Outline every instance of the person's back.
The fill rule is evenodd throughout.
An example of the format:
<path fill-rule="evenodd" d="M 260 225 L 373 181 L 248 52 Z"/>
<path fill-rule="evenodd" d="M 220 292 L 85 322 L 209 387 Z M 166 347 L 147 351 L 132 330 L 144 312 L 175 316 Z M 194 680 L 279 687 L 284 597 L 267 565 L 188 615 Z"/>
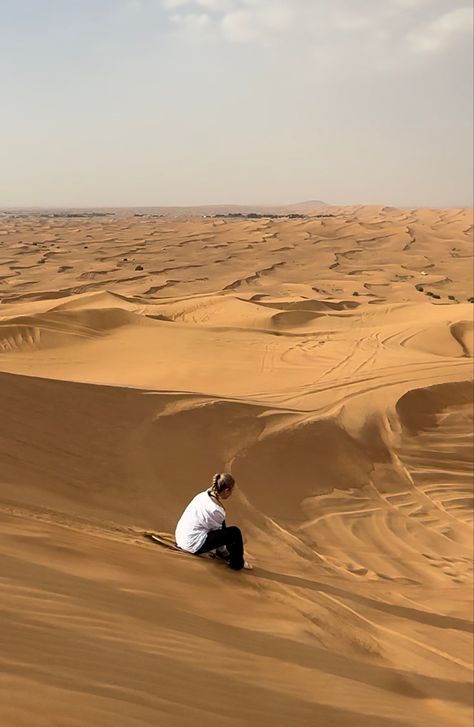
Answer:
<path fill-rule="evenodd" d="M 192 553 L 196 553 L 204 543 L 209 532 L 215 530 L 221 529 L 225 519 L 225 510 L 211 496 L 207 490 L 196 495 L 186 508 L 177 524 L 175 532 L 176 544 L 182 549 Z"/>

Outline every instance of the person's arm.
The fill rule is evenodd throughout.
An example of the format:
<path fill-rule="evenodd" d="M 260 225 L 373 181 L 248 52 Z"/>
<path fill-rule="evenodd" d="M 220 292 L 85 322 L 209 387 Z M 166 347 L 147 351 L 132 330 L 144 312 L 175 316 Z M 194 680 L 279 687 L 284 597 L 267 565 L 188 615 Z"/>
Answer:
<path fill-rule="evenodd" d="M 205 526 L 207 530 L 218 530 L 222 528 L 225 522 L 225 513 L 220 506 L 214 506 L 207 511 L 205 517 Z"/>

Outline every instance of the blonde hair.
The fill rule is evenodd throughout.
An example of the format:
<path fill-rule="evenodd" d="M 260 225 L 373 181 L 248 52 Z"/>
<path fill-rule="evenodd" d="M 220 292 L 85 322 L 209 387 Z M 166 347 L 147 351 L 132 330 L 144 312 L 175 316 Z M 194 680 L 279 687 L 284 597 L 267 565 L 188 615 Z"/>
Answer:
<path fill-rule="evenodd" d="M 221 493 L 226 490 L 234 488 L 235 481 L 233 477 L 228 473 L 219 473 L 214 475 L 212 481 L 212 485 L 210 491 L 212 495 L 218 498 Z"/>

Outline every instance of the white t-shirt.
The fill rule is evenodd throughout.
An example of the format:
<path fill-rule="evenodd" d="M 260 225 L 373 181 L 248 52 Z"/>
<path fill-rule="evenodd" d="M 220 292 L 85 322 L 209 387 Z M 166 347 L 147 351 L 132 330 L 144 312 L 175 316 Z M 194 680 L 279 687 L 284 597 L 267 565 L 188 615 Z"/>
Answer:
<path fill-rule="evenodd" d="M 220 529 L 225 519 L 226 514 L 224 508 L 217 504 L 215 500 L 209 495 L 207 490 L 196 495 L 186 508 L 177 524 L 175 532 L 175 539 L 178 547 L 194 554 L 203 544 L 209 531 Z"/>

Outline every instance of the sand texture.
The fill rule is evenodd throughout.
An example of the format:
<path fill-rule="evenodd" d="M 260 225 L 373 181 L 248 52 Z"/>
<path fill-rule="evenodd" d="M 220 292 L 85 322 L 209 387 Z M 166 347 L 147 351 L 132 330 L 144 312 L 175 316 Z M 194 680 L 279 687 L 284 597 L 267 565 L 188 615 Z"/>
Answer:
<path fill-rule="evenodd" d="M 404 210 L 378 207 L 322 208 L 306 219 L 230 219 L 140 216 L 80 217 L 3 216 L 0 220 L 0 720 L 1 727 L 335 727 L 470 726 L 472 722 L 472 568 L 473 513 L 472 385 L 473 363 L 472 210 Z M 220 471 L 232 471 L 239 485 L 228 505 L 228 522 L 242 526 L 253 571 L 236 573 L 221 565 L 168 550 L 143 539 L 144 529 L 170 534 L 185 504 Z"/>

